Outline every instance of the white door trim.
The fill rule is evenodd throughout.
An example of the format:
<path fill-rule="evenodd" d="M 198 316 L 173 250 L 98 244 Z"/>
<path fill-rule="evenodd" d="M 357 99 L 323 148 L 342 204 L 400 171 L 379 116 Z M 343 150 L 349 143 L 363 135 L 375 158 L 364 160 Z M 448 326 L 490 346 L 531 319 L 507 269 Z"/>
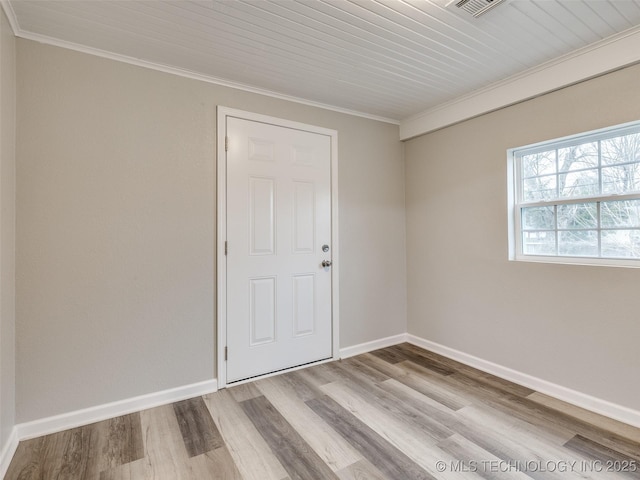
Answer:
<path fill-rule="evenodd" d="M 217 274 L 216 283 L 216 325 L 217 347 L 216 358 L 217 380 L 218 388 L 224 388 L 226 384 L 226 368 L 225 351 L 227 335 L 227 269 L 225 251 L 225 242 L 227 238 L 227 223 L 226 154 L 225 149 L 226 127 L 226 117 L 233 117 L 326 135 L 331 138 L 331 191 L 332 265 L 331 269 L 332 281 L 332 359 L 339 359 L 339 253 L 338 230 L 338 151 L 337 144 L 338 136 L 337 131 L 301 123 L 225 107 L 217 106 L 217 217 L 216 224 L 217 228 L 216 261 Z"/>

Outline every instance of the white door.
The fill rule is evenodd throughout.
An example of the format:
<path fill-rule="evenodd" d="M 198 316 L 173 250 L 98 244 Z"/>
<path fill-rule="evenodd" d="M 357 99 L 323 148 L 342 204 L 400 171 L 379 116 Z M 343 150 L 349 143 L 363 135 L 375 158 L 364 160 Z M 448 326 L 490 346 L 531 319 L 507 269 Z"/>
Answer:
<path fill-rule="evenodd" d="M 239 118 L 227 117 L 226 133 L 227 210 L 227 382 L 232 382 L 332 357 L 331 280 L 331 136 Z"/>

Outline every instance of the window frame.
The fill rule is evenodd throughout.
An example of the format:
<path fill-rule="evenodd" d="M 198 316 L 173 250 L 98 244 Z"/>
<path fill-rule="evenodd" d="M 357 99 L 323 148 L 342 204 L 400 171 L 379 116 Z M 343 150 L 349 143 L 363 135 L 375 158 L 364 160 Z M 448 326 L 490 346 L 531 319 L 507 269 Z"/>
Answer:
<path fill-rule="evenodd" d="M 640 133 L 640 120 L 623 124 L 515 148 L 507 149 L 508 165 L 507 169 L 508 179 L 508 198 L 509 260 L 540 263 L 611 266 L 640 268 L 640 258 L 609 258 L 600 256 L 602 252 L 601 232 L 609 229 L 601 227 L 599 210 L 601 202 L 629 200 L 640 200 L 640 192 L 619 194 L 601 194 L 577 197 L 561 198 L 559 192 L 552 200 L 524 201 L 522 197 L 523 192 L 522 157 L 551 150 L 556 150 L 585 143 L 597 142 L 626 135 Z M 558 229 L 557 206 L 584 203 L 595 204 L 598 211 L 598 222 L 594 229 L 585 229 L 598 231 L 598 256 L 564 256 L 558 253 L 558 234 L 566 229 Z M 522 219 L 522 209 L 533 207 L 555 207 L 554 215 L 555 221 L 554 230 L 556 237 L 556 255 L 545 255 L 525 254 L 523 248 L 523 236 Z M 599 147 L 597 169 L 599 173 L 599 181 L 602 182 L 602 154 Z M 556 178 L 563 173 L 556 171 Z"/>

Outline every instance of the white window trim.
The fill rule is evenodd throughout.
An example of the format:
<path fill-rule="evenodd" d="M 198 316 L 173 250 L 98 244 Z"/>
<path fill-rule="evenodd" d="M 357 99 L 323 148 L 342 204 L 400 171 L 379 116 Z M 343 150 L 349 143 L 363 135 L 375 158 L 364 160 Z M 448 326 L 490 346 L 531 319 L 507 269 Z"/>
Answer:
<path fill-rule="evenodd" d="M 509 260 L 514 261 L 538 263 L 549 263 L 571 265 L 590 265 L 619 267 L 640 268 L 640 259 L 623 259 L 596 257 L 528 255 L 523 253 L 521 207 L 548 206 L 589 202 L 600 202 L 633 199 L 640 199 L 640 193 L 615 195 L 600 195 L 548 201 L 528 202 L 521 201 L 520 184 L 521 174 L 520 170 L 521 166 L 517 160 L 519 152 L 525 150 L 529 153 L 533 153 L 551 148 L 555 149 L 574 144 L 581 139 L 589 142 L 632 133 L 637 133 L 640 128 L 640 121 L 636 121 L 570 136 L 520 147 L 507 150 L 508 202 L 508 249 Z"/>

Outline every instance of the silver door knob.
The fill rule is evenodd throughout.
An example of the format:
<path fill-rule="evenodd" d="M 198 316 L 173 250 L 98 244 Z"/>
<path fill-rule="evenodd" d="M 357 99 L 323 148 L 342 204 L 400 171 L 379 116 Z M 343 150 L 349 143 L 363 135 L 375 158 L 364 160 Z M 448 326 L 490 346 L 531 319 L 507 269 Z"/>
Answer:
<path fill-rule="evenodd" d="M 328 260 L 323 260 L 321 265 L 323 266 L 321 267 L 330 267 L 332 265 L 332 261 Z"/>

